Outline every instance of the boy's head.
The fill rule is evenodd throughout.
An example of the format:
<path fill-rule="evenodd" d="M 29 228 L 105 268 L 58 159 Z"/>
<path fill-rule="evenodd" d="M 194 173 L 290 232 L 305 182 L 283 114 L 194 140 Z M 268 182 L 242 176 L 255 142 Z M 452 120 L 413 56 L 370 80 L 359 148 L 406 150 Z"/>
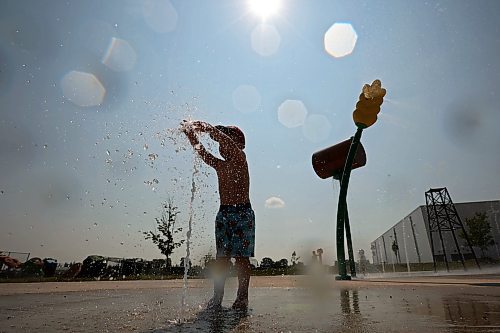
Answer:
<path fill-rule="evenodd" d="M 245 147 L 245 138 L 244 134 L 238 127 L 234 126 L 230 126 L 217 125 L 215 128 L 230 137 L 235 143 L 238 147 L 239 149 L 243 150 Z"/>

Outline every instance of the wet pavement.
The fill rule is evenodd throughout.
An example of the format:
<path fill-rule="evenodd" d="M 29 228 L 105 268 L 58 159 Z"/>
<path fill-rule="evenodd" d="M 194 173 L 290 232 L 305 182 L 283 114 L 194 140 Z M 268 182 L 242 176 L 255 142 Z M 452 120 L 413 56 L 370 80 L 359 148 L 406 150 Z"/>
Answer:
<path fill-rule="evenodd" d="M 207 311 L 205 305 L 211 294 L 211 282 L 206 280 L 190 280 L 186 296 L 187 306 L 182 310 L 183 285 L 181 280 L 147 281 L 106 281 L 63 283 L 36 283 L 0 284 L 0 332 L 215 332 L 500 332 L 500 275 L 464 275 L 458 276 L 383 277 L 350 281 L 335 281 L 333 276 L 298 276 L 252 277 L 250 296 L 250 309 L 245 312 L 230 310 L 235 297 L 236 287 L 234 278 L 228 282 L 224 307 L 218 311 Z"/>

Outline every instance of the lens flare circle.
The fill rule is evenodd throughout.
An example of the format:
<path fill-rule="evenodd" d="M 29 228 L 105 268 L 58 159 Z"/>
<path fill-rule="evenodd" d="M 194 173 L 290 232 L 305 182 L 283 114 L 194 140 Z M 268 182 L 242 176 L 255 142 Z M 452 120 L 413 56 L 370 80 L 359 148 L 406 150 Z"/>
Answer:
<path fill-rule="evenodd" d="M 346 56 L 352 53 L 355 47 L 357 40 L 357 34 L 352 25 L 348 23 L 334 23 L 328 30 L 325 34 L 324 39 L 324 47 L 327 53 L 334 57 L 338 58 Z"/>
<path fill-rule="evenodd" d="M 251 85 L 239 85 L 233 92 L 232 96 L 233 100 L 234 107 L 243 113 L 249 113 L 257 111 L 258 108 L 261 102 L 261 95 L 255 87 Z"/>
<path fill-rule="evenodd" d="M 74 70 L 68 73 L 62 78 L 61 83 L 64 97 L 76 105 L 82 107 L 87 107 L 98 106 L 103 102 L 106 90 L 97 77 L 93 74 Z"/>
<path fill-rule="evenodd" d="M 253 29 L 251 36 L 251 44 L 254 51 L 260 55 L 265 57 L 270 56 L 276 53 L 280 46 L 281 41 L 281 37 L 279 33 L 276 28 L 272 25 L 268 24 L 260 24 Z"/>
<path fill-rule="evenodd" d="M 312 114 L 307 117 L 302 128 L 304 136 L 310 141 L 314 143 L 321 142 L 325 140 L 330 136 L 332 128 L 331 124 L 327 117 L 322 115 Z"/>
<path fill-rule="evenodd" d="M 137 55 L 135 51 L 131 45 L 125 40 L 118 38 L 113 37 L 103 58 L 102 63 L 114 71 L 120 72 L 133 70 L 137 59 Z"/>
<path fill-rule="evenodd" d="M 148 26 L 153 30 L 158 33 L 166 33 L 174 31 L 176 29 L 178 20 L 178 14 L 175 8 L 169 0 L 147 0 L 142 2 L 143 8 L 143 12 L 144 18 Z"/>
<path fill-rule="evenodd" d="M 288 128 L 293 128 L 298 127 L 304 124 L 308 112 L 303 102 L 299 100 L 286 100 L 279 106 L 278 111 L 278 119 L 281 124 Z"/>

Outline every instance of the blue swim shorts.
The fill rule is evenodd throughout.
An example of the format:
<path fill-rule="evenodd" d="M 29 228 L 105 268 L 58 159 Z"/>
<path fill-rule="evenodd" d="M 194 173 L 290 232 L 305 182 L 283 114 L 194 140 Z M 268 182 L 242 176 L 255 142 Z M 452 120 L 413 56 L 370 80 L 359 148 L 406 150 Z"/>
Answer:
<path fill-rule="evenodd" d="M 216 218 L 215 229 L 217 254 L 216 257 L 253 257 L 255 244 L 255 214 L 249 202 L 248 204 L 228 205 L 221 205 Z"/>

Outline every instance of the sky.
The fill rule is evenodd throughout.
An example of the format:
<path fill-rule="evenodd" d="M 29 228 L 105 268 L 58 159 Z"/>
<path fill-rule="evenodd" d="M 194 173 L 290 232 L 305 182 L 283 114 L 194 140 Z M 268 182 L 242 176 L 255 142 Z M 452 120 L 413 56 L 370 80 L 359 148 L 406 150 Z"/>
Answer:
<path fill-rule="evenodd" d="M 354 249 L 368 250 L 371 242 L 418 206 L 425 204 L 425 190 L 446 186 L 455 202 L 494 200 L 500 199 L 499 108 L 500 1 L 378 1 L 282 0 L 274 10 L 256 7 L 258 1 L 119 0 L 113 1 L 1 1 L 0 8 L 0 250 L 30 253 L 32 257 L 53 257 L 61 262 L 81 261 L 90 254 L 130 258 L 162 258 L 157 248 L 141 234 L 153 229 L 163 203 L 169 198 L 179 207 L 178 226 L 183 227 L 183 239 L 192 215 L 191 259 L 196 265 L 205 254 L 215 254 L 214 219 L 219 206 L 215 171 L 196 160 L 192 149 L 177 129 L 182 119 L 200 119 L 215 124 L 236 125 L 245 132 L 251 181 L 250 196 L 256 216 L 256 258 L 290 259 L 293 251 L 307 264 L 313 250 L 324 248 L 323 262 L 332 264 L 335 259 L 335 228 L 339 183 L 330 179 L 320 179 L 312 169 L 311 154 L 350 138 L 356 130 L 351 115 L 363 85 L 379 78 L 388 92 L 376 123 L 364 131 L 361 141 L 367 153 L 367 164 L 351 173 L 348 201 Z M 185 246 L 175 250 L 172 262 L 177 263 L 186 252 Z M 204 136 L 202 140 L 216 156 L 218 146 Z M 191 204 L 192 177 L 197 188 Z"/>

